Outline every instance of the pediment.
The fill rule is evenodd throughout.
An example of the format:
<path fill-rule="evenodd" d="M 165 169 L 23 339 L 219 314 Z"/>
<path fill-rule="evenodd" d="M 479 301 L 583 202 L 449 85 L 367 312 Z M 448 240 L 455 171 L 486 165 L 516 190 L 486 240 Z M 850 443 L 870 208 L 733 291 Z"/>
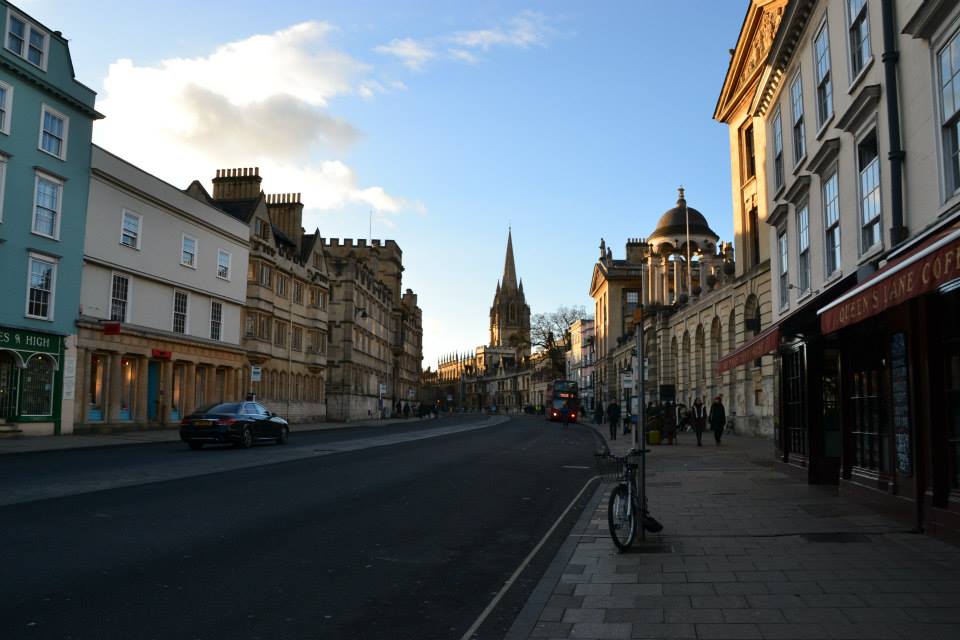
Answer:
<path fill-rule="evenodd" d="M 606 279 L 607 275 L 605 270 L 600 262 L 596 262 L 594 266 L 589 292 L 592 297 L 593 295 Z"/>
<path fill-rule="evenodd" d="M 787 0 L 754 0 L 748 9 L 736 47 L 732 52 L 731 59 L 724 85 L 716 107 L 714 118 L 721 121 L 726 121 L 732 112 L 748 93 L 752 96 L 759 84 L 759 79 L 766 62 L 783 15 Z"/>

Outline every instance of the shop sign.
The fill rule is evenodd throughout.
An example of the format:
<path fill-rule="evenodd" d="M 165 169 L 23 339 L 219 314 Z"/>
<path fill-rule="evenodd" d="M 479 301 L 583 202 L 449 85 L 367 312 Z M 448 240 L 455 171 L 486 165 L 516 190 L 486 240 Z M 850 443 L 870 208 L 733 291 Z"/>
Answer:
<path fill-rule="evenodd" d="M 719 373 L 723 373 L 733 368 L 752 361 L 777 350 L 780 342 L 780 331 L 777 325 L 762 332 L 741 347 L 720 359 L 718 366 Z"/>
<path fill-rule="evenodd" d="M 153 349 L 152 348 L 151 353 L 152 358 L 160 360 L 171 360 L 172 356 L 172 352 L 167 350 Z"/>
<path fill-rule="evenodd" d="M 879 273 L 874 284 L 868 284 L 858 293 L 821 311 L 821 329 L 824 334 L 831 333 L 879 314 L 887 309 L 935 289 L 960 277 L 960 237 L 955 237 L 950 241 L 909 262 L 909 258 L 889 271 Z"/>
<path fill-rule="evenodd" d="M 261 382 L 262 375 L 262 371 L 260 366 L 251 366 L 251 382 L 257 383 Z"/>
<path fill-rule="evenodd" d="M 62 338 L 59 336 L 28 331 L 0 328 L 0 349 L 4 348 L 19 351 L 31 353 L 43 353 L 56 354 L 60 353 Z"/>

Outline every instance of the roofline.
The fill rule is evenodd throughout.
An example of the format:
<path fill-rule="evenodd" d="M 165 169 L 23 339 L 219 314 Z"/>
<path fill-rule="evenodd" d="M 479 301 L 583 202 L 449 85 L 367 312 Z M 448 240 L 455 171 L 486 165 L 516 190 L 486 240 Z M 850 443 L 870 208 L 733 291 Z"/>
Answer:
<path fill-rule="evenodd" d="M 754 0 L 748 0 L 748 4 L 733 52 L 728 63 L 728 67 L 722 87 L 716 103 L 713 118 L 719 121 L 720 104 L 724 97 L 728 82 L 730 81 L 737 50 L 744 35 L 745 30 L 747 26 L 748 19 L 754 6 Z"/>

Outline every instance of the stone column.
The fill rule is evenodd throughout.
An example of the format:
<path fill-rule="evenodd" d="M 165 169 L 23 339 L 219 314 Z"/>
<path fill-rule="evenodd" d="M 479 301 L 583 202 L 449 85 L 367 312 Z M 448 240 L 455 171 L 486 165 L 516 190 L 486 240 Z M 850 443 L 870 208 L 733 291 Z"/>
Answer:
<path fill-rule="evenodd" d="M 172 408 L 173 392 L 173 374 L 174 362 L 170 360 L 161 363 L 160 415 L 159 420 L 161 424 L 166 425 L 170 424 L 170 413 Z"/>
<path fill-rule="evenodd" d="M 140 356 L 133 359 L 136 369 L 135 373 L 136 377 L 134 383 L 134 398 L 131 416 L 138 425 L 146 425 L 148 421 L 148 359 L 144 356 Z"/>
<path fill-rule="evenodd" d="M 669 283 L 670 269 L 669 255 L 663 250 L 661 259 L 662 271 L 660 275 L 660 282 L 662 286 L 662 303 L 666 305 L 670 303 L 669 290 Z"/>
<path fill-rule="evenodd" d="M 181 417 L 187 416 L 196 408 L 195 404 L 196 400 L 195 396 L 196 380 L 196 365 L 193 361 L 184 364 L 184 381 L 182 393 L 183 397 L 181 411 Z"/>
<path fill-rule="evenodd" d="M 107 409 L 104 419 L 105 422 L 112 423 L 116 422 L 120 419 L 121 403 L 122 377 L 122 365 L 121 367 L 122 354 L 116 352 L 112 352 L 107 356 L 108 360 L 107 367 L 108 372 L 106 385 L 107 389 L 105 405 Z"/>
<path fill-rule="evenodd" d="M 77 347 L 77 349 L 75 398 L 74 405 L 74 424 L 79 425 L 86 424 L 89 400 L 88 396 L 90 385 L 88 378 L 89 374 L 89 360 L 91 356 L 91 352 L 84 348 Z"/>
<path fill-rule="evenodd" d="M 655 272 L 655 256 L 651 245 L 649 256 L 648 255 L 647 276 L 647 284 L 646 288 L 647 292 L 646 296 L 648 304 L 654 304 L 656 301 L 657 294 Z"/>

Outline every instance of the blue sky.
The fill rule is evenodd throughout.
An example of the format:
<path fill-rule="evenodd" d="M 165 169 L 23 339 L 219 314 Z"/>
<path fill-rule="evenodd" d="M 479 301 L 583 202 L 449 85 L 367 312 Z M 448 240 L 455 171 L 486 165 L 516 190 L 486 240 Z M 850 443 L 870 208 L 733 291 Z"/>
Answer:
<path fill-rule="evenodd" d="M 99 91 L 98 107 L 108 118 L 95 127 L 95 141 L 180 187 L 194 177 L 208 181 L 221 166 L 261 166 L 266 192 L 303 192 L 307 211 L 305 225 L 329 237 L 367 237 L 370 211 L 374 211 L 373 237 L 395 239 L 404 251 L 404 286 L 416 290 L 424 315 L 424 366 L 434 366 L 440 353 L 467 350 L 487 342 L 489 306 L 502 268 L 508 224 L 512 226 L 518 271 L 534 314 L 577 303 L 592 308 L 587 291 L 601 236 L 622 256 L 625 238 L 649 235 L 661 213 L 674 205 L 678 184 L 724 240 L 732 239 L 728 129 L 710 119 L 747 6 L 746 0 L 698 0 L 610 2 L 411 2 L 360 0 L 333 2 L 260 2 L 152 2 L 25 0 L 20 7 L 69 39 L 78 80 Z"/>

